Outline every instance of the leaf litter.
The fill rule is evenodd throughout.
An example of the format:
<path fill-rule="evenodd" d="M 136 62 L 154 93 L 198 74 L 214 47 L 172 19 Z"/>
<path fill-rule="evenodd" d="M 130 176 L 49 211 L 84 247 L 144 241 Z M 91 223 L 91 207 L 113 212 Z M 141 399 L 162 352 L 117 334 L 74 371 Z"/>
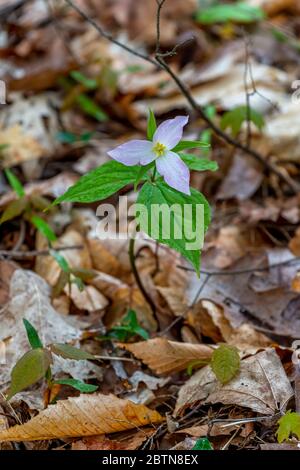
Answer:
<path fill-rule="evenodd" d="M 1 39 L 2 60 L 0 74 L 7 85 L 6 105 L 0 108 L 0 154 L 2 168 L 10 168 L 21 182 L 26 196 L 34 206 L 35 214 L 48 224 L 57 237 L 52 246 L 30 221 L 25 210 L 3 174 L 0 180 L 0 205 L 2 214 L 14 200 L 23 210 L 13 212 L 1 226 L 0 264 L 0 450 L 12 448 L 10 442 L 23 441 L 28 448 L 70 448 L 74 450 L 101 450 L 150 448 L 193 449 L 203 437 L 216 449 L 297 449 L 299 431 L 294 340 L 299 339 L 299 195 L 288 192 L 276 175 L 262 170 L 261 164 L 237 149 L 229 148 L 193 113 L 167 73 L 106 41 L 73 10 L 56 4 L 54 11 L 39 0 L 6 14 L 5 34 Z M 299 61 L 299 6 L 297 0 L 247 0 L 247 6 L 263 9 L 268 20 L 246 18 L 243 35 L 235 16 L 227 22 L 210 16 L 218 10 L 198 11 L 197 1 L 167 0 L 162 11 L 161 44 L 167 61 L 218 126 L 246 104 L 248 90 L 252 111 L 264 125 L 256 126 L 246 122 L 239 123 L 237 139 L 241 142 L 251 141 L 251 146 L 295 182 L 299 182 L 299 103 L 296 84 Z M 98 239 L 96 204 L 67 203 L 44 212 L 54 199 L 61 196 L 82 175 L 108 161 L 107 151 L 127 140 L 143 138 L 149 106 L 160 121 L 188 112 L 191 118 L 186 133 L 196 140 L 208 139 L 212 148 L 195 152 L 220 164 L 217 172 L 192 173 L 192 184 L 203 192 L 212 205 L 213 219 L 203 250 L 200 280 L 174 251 L 145 237 L 137 241 L 137 266 L 147 290 L 156 305 L 154 313 L 134 281 L 128 257 L 128 240 Z M 115 37 L 145 54 L 156 48 L 156 1 L 148 0 L 135 5 L 131 0 L 111 2 L 77 2 Z M 11 369 L 31 350 L 22 319 L 30 321 L 46 348 L 56 343 L 78 348 L 90 356 L 81 360 L 53 355 L 51 390 L 42 379 L 18 393 L 9 401 L 3 400 L 11 384 Z M 66 384 L 72 380 L 102 390 L 87 394 Z M 132 186 L 120 191 L 134 204 L 136 200 Z M 236 129 L 236 120 L 225 130 Z M 7 0 L 4 7 L 12 8 L 13 2 Z M 244 76 L 247 65 L 252 71 Z M 30 442 L 46 440 L 44 444 Z"/>

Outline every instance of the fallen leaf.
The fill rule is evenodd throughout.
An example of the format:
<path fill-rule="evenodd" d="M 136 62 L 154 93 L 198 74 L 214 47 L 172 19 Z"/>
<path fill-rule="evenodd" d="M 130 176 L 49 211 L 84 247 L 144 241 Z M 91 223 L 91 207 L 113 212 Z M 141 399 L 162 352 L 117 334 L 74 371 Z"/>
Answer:
<path fill-rule="evenodd" d="M 88 437 L 78 441 L 72 443 L 72 450 L 135 450 L 147 439 L 156 431 L 152 428 L 150 429 L 143 429 L 139 431 L 135 431 L 133 435 L 125 437 L 120 440 L 113 440 L 103 435 L 99 436 Z"/>
<path fill-rule="evenodd" d="M 11 370 L 19 358 L 29 350 L 28 340 L 23 323 L 23 318 L 25 318 L 35 327 L 39 334 L 44 345 L 52 343 L 66 343 L 70 342 L 76 346 L 82 334 L 82 328 L 86 325 L 77 320 L 61 315 L 55 311 L 50 302 L 50 288 L 44 280 L 36 274 L 31 271 L 17 269 L 12 276 L 10 284 L 10 301 L 5 310 L 0 313 L 1 325 L 0 340 L 6 341 L 6 364 L 1 365 L 0 374 L 0 382 L 5 385 L 10 379 L 10 374 Z M 88 378 L 90 375 L 101 374 L 101 368 L 93 364 L 86 361 L 72 361 L 60 358 L 55 358 L 55 362 L 53 368 L 54 373 L 63 371 L 78 379 Z"/>
<path fill-rule="evenodd" d="M 199 345 L 170 341 L 164 338 L 156 338 L 145 341 L 131 344 L 119 344 L 119 346 L 129 351 L 146 364 L 158 374 L 168 374 L 186 369 L 192 361 L 209 361 L 212 355 L 213 350 L 209 346 L 200 344 Z"/>
<path fill-rule="evenodd" d="M 180 390 L 175 410 L 175 414 L 181 413 L 185 409 L 193 406 L 197 403 L 222 403 L 228 405 L 236 405 L 250 408 L 254 411 L 266 415 L 272 415 L 285 408 L 288 402 L 293 396 L 293 391 L 280 360 L 274 349 L 268 349 L 241 361 L 241 365 L 240 370 L 236 377 L 227 384 L 222 386 L 216 379 L 210 367 L 208 366 L 196 372 L 186 383 Z"/>
<path fill-rule="evenodd" d="M 45 410 L 40 413 L 25 424 L 15 426 L 7 430 L 0 432 L 0 441 L 23 441 L 42 440 L 71 437 L 97 435 L 117 432 L 140 427 L 150 424 L 161 423 L 164 419 L 158 412 L 151 410 L 143 405 L 137 405 L 127 400 L 120 399 L 113 395 L 109 395 L 93 394 L 94 395 L 85 395 L 60 401 L 56 405 L 51 405 Z"/>

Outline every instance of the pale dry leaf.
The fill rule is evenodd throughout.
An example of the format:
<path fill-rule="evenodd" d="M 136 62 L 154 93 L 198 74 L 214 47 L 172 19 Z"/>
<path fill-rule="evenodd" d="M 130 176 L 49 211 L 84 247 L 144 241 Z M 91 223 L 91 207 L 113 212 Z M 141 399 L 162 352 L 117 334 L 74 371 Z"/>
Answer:
<path fill-rule="evenodd" d="M 233 329 L 229 321 L 226 317 L 224 312 L 224 308 L 209 300 L 201 300 L 190 309 L 187 314 L 187 323 L 194 329 L 197 334 L 200 334 L 212 339 L 215 343 L 227 341 L 233 332 Z"/>
<path fill-rule="evenodd" d="M 68 188 L 77 182 L 78 176 L 70 172 L 62 172 L 56 176 L 42 181 L 38 181 L 26 184 L 24 188 L 27 196 L 35 195 L 46 196 L 51 196 L 55 198 L 60 196 L 66 192 Z M 11 202 L 16 199 L 16 195 L 14 191 L 10 190 L 1 197 L 0 202 L 0 207 L 1 209 L 7 205 Z"/>
<path fill-rule="evenodd" d="M 213 351 L 209 346 L 200 344 L 199 345 L 170 341 L 164 338 L 155 338 L 146 341 L 129 344 L 119 344 L 119 346 L 125 349 L 144 362 L 150 368 L 159 374 L 168 374 L 186 369 L 192 361 L 209 361 Z"/>
<path fill-rule="evenodd" d="M 108 302 L 107 298 L 92 285 L 85 286 L 83 290 L 79 290 L 78 286 L 73 283 L 70 290 L 67 286 L 66 291 L 70 296 L 72 300 L 78 309 L 84 310 L 92 312 L 99 310 L 104 310 L 108 306 Z"/>
<path fill-rule="evenodd" d="M 193 406 L 197 403 L 222 403 L 226 405 L 236 405 L 249 408 L 258 413 L 265 415 L 272 415 L 280 410 L 284 410 L 288 402 L 293 396 L 293 390 L 279 358 L 274 349 L 268 349 L 255 355 L 242 360 L 240 370 L 236 377 L 232 379 L 228 384 L 222 385 L 216 378 L 210 366 L 208 366 L 196 372 L 186 383 L 180 390 L 175 410 L 175 414 L 181 413 L 185 409 Z"/>
<path fill-rule="evenodd" d="M 137 405 L 127 400 L 121 399 L 113 395 L 92 394 L 94 395 L 83 395 L 60 401 L 56 405 L 51 405 L 45 410 L 40 413 L 25 424 L 15 426 L 7 430 L 0 432 L 0 441 L 22 441 L 43 440 L 61 438 L 98 435 L 128 430 L 151 424 L 161 423 L 164 419 L 159 413 L 142 405 Z"/>
<path fill-rule="evenodd" d="M 92 265 L 90 255 L 84 237 L 74 229 L 70 228 L 60 237 L 57 240 L 53 245 L 53 250 L 57 247 L 64 247 L 77 246 L 82 248 L 69 250 L 65 250 L 60 253 L 64 256 L 71 269 L 81 269 L 92 270 Z M 57 262 L 51 255 L 47 256 L 37 256 L 36 258 L 35 271 L 42 277 L 53 287 L 57 281 L 61 271 L 61 269 Z M 47 240 L 37 231 L 36 248 L 38 250 L 43 250 L 47 249 Z M 65 293 L 68 295 L 68 288 Z"/>
<path fill-rule="evenodd" d="M 188 308 L 187 302 L 185 298 L 184 291 L 177 288 L 169 287 L 159 287 L 158 285 L 157 289 L 166 301 L 174 315 L 177 316 L 185 316 L 186 312 L 187 312 Z"/>
<path fill-rule="evenodd" d="M 27 337 L 23 323 L 23 317 L 32 323 L 39 333 L 42 341 L 45 345 L 55 342 L 60 343 L 70 343 L 76 346 L 82 334 L 82 328 L 86 326 L 83 322 L 61 315 L 55 311 L 50 302 L 50 288 L 44 280 L 36 274 L 31 271 L 17 269 L 12 276 L 10 284 L 10 300 L 6 310 L 0 314 L 1 329 L 0 332 L 0 340 L 7 341 L 6 348 L 6 364 L 0 366 L 0 384 L 3 385 L 9 381 L 10 373 L 12 368 L 20 357 L 29 350 L 29 346 Z M 100 375 L 101 368 L 87 361 L 72 361 L 60 358 L 56 359 L 53 369 L 53 372 L 63 371 L 72 375 L 76 378 L 80 378 L 89 377 L 93 372 L 94 376 L 97 370 Z"/>
<path fill-rule="evenodd" d="M 20 125 L 16 124 L 6 129 L 2 129 L 0 132 L 0 145 L 7 145 L 7 147 L 2 150 L 2 162 L 4 167 L 10 167 L 24 162 L 30 160 L 40 158 L 45 153 L 45 149 L 41 145 L 35 138 L 28 134 L 24 133 Z"/>
<path fill-rule="evenodd" d="M 129 381 L 133 387 L 134 390 L 138 389 L 138 388 L 140 384 L 141 383 L 145 384 L 150 390 L 156 390 L 161 387 L 162 387 L 168 383 L 170 379 L 169 377 L 163 378 L 158 378 L 145 373 L 142 371 L 137 370 L 133 374 L 129 379 Z"/>

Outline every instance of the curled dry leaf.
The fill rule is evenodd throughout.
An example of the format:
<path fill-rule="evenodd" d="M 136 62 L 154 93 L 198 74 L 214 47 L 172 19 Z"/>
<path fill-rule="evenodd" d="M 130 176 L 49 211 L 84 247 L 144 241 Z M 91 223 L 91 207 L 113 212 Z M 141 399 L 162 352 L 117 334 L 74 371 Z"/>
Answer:
<path fill-rule="evenodd" d="M 215 377 L 212 369 L 208 366 L 195 373 L 180 390 L 175 410 L 176 415 L 188 407 L 194 406 L 197 403 L 221 403 L 241 406 L 252 409 L 254 411 L 266 415 L 272 415 L 278 411 L 284 409 L 293 395 L 293 391 L 280 360 L 274 349 L 268 349 L 265 351 L 261 352 L 254 356 L 244 359 L 241 363 L 240 370 L 236 377 L 227 384 L 222 386 Z"/>
<path fill-rule="evenodd" d="M 92 394 L 94 395 L 85 395 L 60 401 L 56 404 L 50 406 L 25 424 L 15 426 L 7 430 L 0 431 L 0 441 L 26 441 L 96 435 L 118 432 L 127 430 L 151 424 L 160 423 L 165 419 L 157 412 L 150 409 L 143 405 L 137 405 L 127 400 L 121 399 L 113 395 Z"/>
<path fill-rule="evenodd" d="M 170 341 L 164 338 L 149 339 L 151 340 L 130 344 L 119 344 L 119 346 L 134 354 L 138 358 L 140 359 L 158 374 L 168 374 L 186 369 L 192 361 L 209 361 L 212 355 L 213 350 L 209 346 L 200 344 L 199 345 L 193 344 L 176 342 Z"/>

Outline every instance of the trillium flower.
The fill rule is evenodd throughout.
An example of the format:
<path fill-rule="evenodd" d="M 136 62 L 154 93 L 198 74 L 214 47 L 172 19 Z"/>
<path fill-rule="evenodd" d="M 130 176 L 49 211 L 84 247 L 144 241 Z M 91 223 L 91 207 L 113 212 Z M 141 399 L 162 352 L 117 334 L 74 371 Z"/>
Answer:
<path fill-rule="evenodd" d="M 145 166 L 155 161 L 157 171 L 164 179 L 169 186 L 185 194 L 190 195 L 189 180 L 190 182 L 190 172 L 188 167 L 182 160 L 178 154 L 172 151 L 182 138 L 183 132 L 183 127 L 188 123 L 188 116 L 178 116 L 173 119 L 166 120 L 156 129 L 152 141 L 146 140 L 132 140 L 125 143 L 108 152 L 108 155 L 117 161 L 127 166 L 131 166 L 139 164 Z"/>

